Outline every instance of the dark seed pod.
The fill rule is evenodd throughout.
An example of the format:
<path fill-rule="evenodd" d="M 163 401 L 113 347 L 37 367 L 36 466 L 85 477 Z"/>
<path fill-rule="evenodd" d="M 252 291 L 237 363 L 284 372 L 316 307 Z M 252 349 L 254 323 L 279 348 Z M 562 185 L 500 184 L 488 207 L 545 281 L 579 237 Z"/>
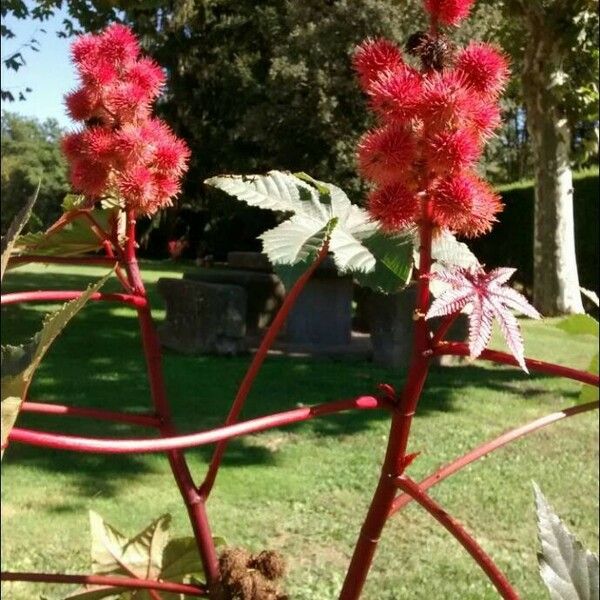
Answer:
<path fill-rule="evenodd" d="M 455 54 L 455 46 L 444 36 L 439 35 L 433 36 L 426 32 L 419 31 L 410 36 L 405 46 L 406 51 L 413 56 L 419 57 L 425 69 L 440 71 L 451 66 L 454 60 Z"/>

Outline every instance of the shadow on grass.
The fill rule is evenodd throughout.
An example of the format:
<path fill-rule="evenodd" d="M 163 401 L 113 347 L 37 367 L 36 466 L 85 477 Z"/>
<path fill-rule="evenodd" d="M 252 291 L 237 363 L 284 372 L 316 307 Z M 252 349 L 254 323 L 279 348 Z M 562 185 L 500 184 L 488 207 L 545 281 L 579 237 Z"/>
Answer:
<path fill-rule="evenodd" d="M 133 309 L 110 315 L 103 304 L 89 304 L 73 321 L 52 347 L 37 374 L 30 392 L 30 399 L 111 410 L 141 411 L 149 409 L 150 397 L 135 314 Z M 378 383 L 390 383 L 400 390 L 405 373 L 378 367 L 370 363 L 283 357 L 274 357 L 267 360 L 251 394 L 242 418 L 246 419 L 293 408 L 376 393 Z M 164 372 L 176 426 L 183 433 L 214 427 L 222 423 L 250 360 L 249 356 L 231 358 L 182 356 L 166 351 L 164 358 Z M 6 462 L 72 475 L 82 496 L 99 493 L 110 497 L 124 483 L 141 475 L 168 468 L 164 458 L 128 455 L 110 456 L 77 454 L 13 445 L 6 454 Z M 458 388 L 473 387 L 489 390 L 524 394 L 525 398 L 548 393 L 543 384 L 544 376 L 523 374 L 513 369 L 492 369 L 476 366 L 462 366 L 447 368 L 432 368 L 416 418 L 426 418 L 430 413 L 453 410 Z M 150 437 L 154 432 L 96 421 L 23 414 L 19 417 L 18 426 L 96 437 Z M 389 421 L 387 411 L 379 410 L 350 412 L 291 426 L 285 430 L 316 437 L 350 435 L 371 430 L 374 424 Z M 38 328 L 43 313 L 28 306 L 3 308 L 3 342 L 23 341 Z M 52 273 L 29 273 L 14 277 L 10 288 L 26 289 L 61 288 L 84 289 L 91 279 L 83 275 L 65 275 L 58 278 Z M 224 464 L 231 466 L 276 464 L 276 454 L 266 447 L 238 439 L 230 441 Z M 195 449 L 189 452 L 205 463 L 214 449 L 210 446 Z"/>

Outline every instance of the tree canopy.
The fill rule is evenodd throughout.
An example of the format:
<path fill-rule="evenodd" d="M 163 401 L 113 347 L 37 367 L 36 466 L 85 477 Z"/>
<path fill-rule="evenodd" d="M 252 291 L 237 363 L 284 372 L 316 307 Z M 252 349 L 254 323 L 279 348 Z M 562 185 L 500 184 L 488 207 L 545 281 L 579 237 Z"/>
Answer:
<path fill-rule="evenodd" d="M 62 133 L 57 121 L 50 119 L 42 123 L 36 120 L 8 112 L 3 112 L 1 119 L 1 192 L 2 196 L 1 227 L 3 235 L 14 216 L 41 182 L 41 187 L 29 227 L 42 228 L 51 224 L 60 215 L 62 199 L 69 189 L 66 164 L 60 150 L 58 141 Z"/>

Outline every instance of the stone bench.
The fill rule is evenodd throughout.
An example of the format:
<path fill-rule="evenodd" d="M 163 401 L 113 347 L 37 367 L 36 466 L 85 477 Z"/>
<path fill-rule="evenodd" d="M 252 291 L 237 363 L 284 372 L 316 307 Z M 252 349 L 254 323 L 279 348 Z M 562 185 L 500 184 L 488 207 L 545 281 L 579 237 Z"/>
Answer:
<path fill-rule="evenodd" d="M 289 345 L 320 348 L 337 347 L 349 344 L 351 340 L 352 294 L 352 277 L 339 277 L 333 259 L 329 256 L 312 276 L 291 311 L 280 337 Z M 271 322 L 285 297 L 285 289 L 281 281 L 272 271 L 272 267 L 265 255 L 251 252 L 231 252 L 228 256 L 228 265 L 198 269 L 185 275 L 185 280 L 238 285 L 245 289 L 247 296 L 246 326 L 248 334 L 257 337 Z"/>
<path fill-rule="evenodd" d="M 231 286 L 237 286 L 245 292 L 246 302 L 245 323 L 248 335 L 254 335 L 268 327 L 283 301 L 285 294 L 284 286 L 275 274 L 224 267 L 211 267 L 209 268 L 199 268 L 190 273 L 184 274 L 184 281 Z"/>
<path fill-rule="evenodd" d="M 247 302 L 246 291 L 239 285 L 225 285 L 181 279 L 161 278 L 158 282 L 158 291 L 165 300 L 166 306 L 166 317 L 164 322 L 159 328 L 159 336 L 163 346 L 187 354 L 207 354 L 234 355 L 246 350 L 246 308 Z"/>
<path fill-rule="evenodd" d="M 415 285 L 410 285 L 400 293 L 387 295 L 365 290 L 363 297 L 365 305 L 364 310 L 370 332 L 373 351 L 373 362 L 381 366 L 404 369 L 408 368 L 411 358 L 414 326 L 413 315 L 416 299 L 416 289 Z M 468 334 L 468 317 L 461 313 L 444 338 L 448 340 L 465 342 Z M 445 366 L 463 362 L 463 357 L 442 356 L 433 358 L 433 363 Z M 429 321 L 431 329 L 435 331 L 440 323 L 441 319 L 435 318 Z"/>

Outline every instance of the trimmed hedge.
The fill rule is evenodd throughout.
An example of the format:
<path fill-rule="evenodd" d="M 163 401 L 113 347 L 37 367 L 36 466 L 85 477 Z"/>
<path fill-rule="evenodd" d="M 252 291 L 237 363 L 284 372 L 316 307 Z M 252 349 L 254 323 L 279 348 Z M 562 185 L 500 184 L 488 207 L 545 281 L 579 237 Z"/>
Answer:
<path fill-rule="evenodd" d="M 490 234 L 469 244 L 481 262 L 488 267 L 509 266 L 517 268 L 515 279 L 529 291 L 533 282 L 533 221 L 534 191 L 532 181 L 503 186 L 498 189 L 506 205 L 499 221 Z M 599 255 L 598 248 L 599 226 L 599 171 L 586 171 L 574 175 L 574 203 L 576 247 L 580 285 L 590 290 L 598 290 L 599 278 Z"/>

